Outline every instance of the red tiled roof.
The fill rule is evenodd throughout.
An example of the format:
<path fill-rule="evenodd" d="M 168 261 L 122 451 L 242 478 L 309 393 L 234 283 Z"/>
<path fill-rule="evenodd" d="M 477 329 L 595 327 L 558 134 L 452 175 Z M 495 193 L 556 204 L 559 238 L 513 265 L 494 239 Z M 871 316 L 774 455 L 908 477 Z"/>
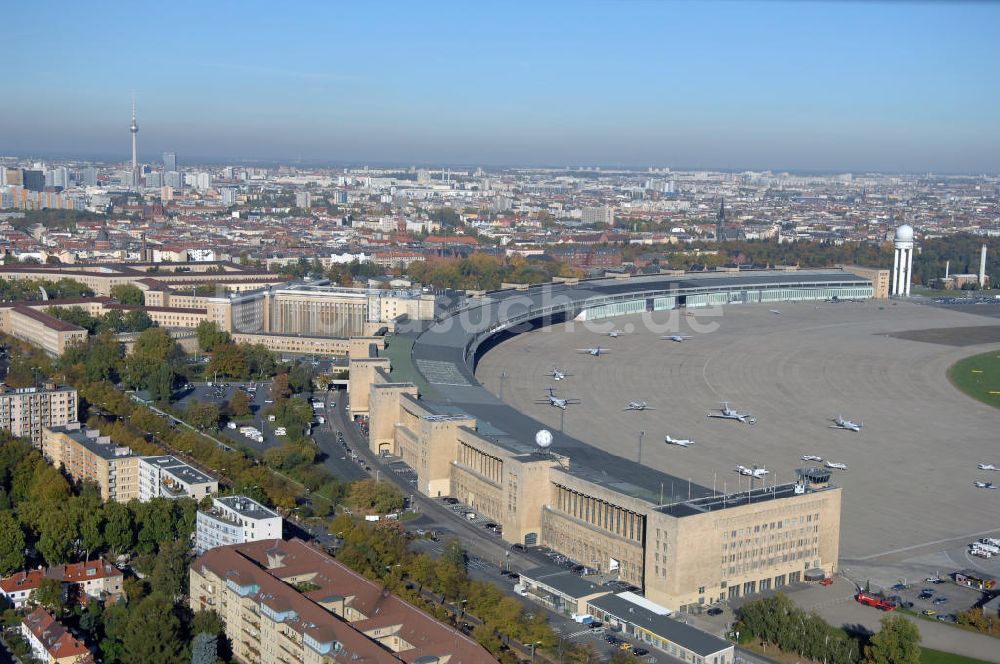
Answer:
<path fill-rule="evenodd" d="M 75 657 L 82 658 L 73 661 L 76 663 L 93 662 L 92 655 L 84 643 L 73 637 L 68 629 L 42 608 L 38 608 L 22 620 L 22 624 L 39 640 L 52 658 L 58 661 L 66 658 Z"/>

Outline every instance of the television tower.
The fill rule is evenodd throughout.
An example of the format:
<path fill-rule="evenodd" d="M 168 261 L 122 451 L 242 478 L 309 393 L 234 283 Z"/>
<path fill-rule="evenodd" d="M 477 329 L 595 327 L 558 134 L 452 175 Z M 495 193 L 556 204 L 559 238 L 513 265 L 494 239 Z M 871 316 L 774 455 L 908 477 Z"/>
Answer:
<path fill-rule="evenodd" d="M 133 187 L 137 192 L 139 188 L 140 178 L 140 172 L 137 157 L 137 138 L 138 128 L 136 120 L 135 103 L 135 99 L 133 94 L 132 105 L 132 114 L 130 127 L 131 139 L 132 161 Z"/>

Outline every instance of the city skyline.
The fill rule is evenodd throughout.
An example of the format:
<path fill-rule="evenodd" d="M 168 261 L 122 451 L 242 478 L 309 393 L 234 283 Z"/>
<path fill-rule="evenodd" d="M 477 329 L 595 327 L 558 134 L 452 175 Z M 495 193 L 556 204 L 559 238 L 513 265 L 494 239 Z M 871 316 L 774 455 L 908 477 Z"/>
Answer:
<path fill-rule="evenodd" d="M 199 8 L 196 20 L 165 23 L 154 7 L 104 8 L 100 15 L 66 4 L 46 30 L 33 29 L 24 7 L 15 8 L 11 44 L 34 52 L 35 67 L 14 73 L 7 109 L 0 122 L 0 153 L 128 160 L 129 97 L 134 88 L 143 135 L 138 152 L 147 164 L 165 150 L 203 162 L 248 161 L 324 164 L 459 164 L 493 166 L 666 166 L 688 169 L 979 173 L 1000 171 L 1000 137 L 988 114 L 999 99 L 989 77 L 1000 59 L 996 36 L 1000 7 L 991 4 L 714 2 L 694 3 L 552 3 L 502 15 L 454 3 L 417 8 L 387 3 L 378 12 L 355 7 L 302 4 L 297 13 L 277 14 L 260 4 L 238 14 L 222 6 Z M 137 33 L 150 57 L 121 60 L 98 77 L 79 76 L 80 63 L 106 63 Z M 75 30 L 102 27 L 108 38 L 84 47 L 67 38 Z"/>

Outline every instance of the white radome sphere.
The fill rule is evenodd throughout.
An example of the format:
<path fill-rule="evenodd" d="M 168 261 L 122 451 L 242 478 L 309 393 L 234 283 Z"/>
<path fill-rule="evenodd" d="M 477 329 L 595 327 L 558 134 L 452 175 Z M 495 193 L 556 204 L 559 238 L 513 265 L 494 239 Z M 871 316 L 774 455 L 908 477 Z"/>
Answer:
<path fill-rule="evenodd" d="M 894 240 L 898 242 L 912 241 L 914 237 L 914 229 L 909 224 L 904 224 L 897 228 Z"/>
<path fill-rule="evenodd" d="M 538 446 L 543 449 L 547 449 L 552 444 L 553 436 L 550 431 L 543 429 L 536 433 L 535 439 Z"/>

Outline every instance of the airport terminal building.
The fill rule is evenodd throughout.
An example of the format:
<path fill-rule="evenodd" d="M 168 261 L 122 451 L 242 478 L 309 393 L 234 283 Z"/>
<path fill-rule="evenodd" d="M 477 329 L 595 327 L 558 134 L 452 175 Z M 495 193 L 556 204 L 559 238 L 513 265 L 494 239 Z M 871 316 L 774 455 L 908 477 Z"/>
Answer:
<path fill-rule="evenodd" d="M 396 455 L 416 471 L 419 491 L 431 496 L 452 496 L 502 526 L 504 540 L 514 543 L 548 546 L 574 560 L 642 588 L 649 600 L 679 610 L 756 593 L 835 572 L 839 553 L 841 489 L 831 484 L 829 472 L 814 468 L 800 469 L 797 481 L 727 495 L 619 457 L 555 431 L 551 449 L 535 445 L 535 434 L 542 426 L 484 389 L 474 377 L 475 362 L 491 347 L 516 333 L 544 325 L 676 308 L 738 303 L 871 298 L 872 281 L 842 270 L 825 271 L 757 272 L 598 280 L 492 293 L 471 300 L 449 318 L 439 319 L 407 337 L 398 335 L 381 344 L 362 339 L 351 348 L 351 412 L 368 418 L 371 450 Z M 392 345 L 413 343 L 408 353 L 392 353 Z"/>

